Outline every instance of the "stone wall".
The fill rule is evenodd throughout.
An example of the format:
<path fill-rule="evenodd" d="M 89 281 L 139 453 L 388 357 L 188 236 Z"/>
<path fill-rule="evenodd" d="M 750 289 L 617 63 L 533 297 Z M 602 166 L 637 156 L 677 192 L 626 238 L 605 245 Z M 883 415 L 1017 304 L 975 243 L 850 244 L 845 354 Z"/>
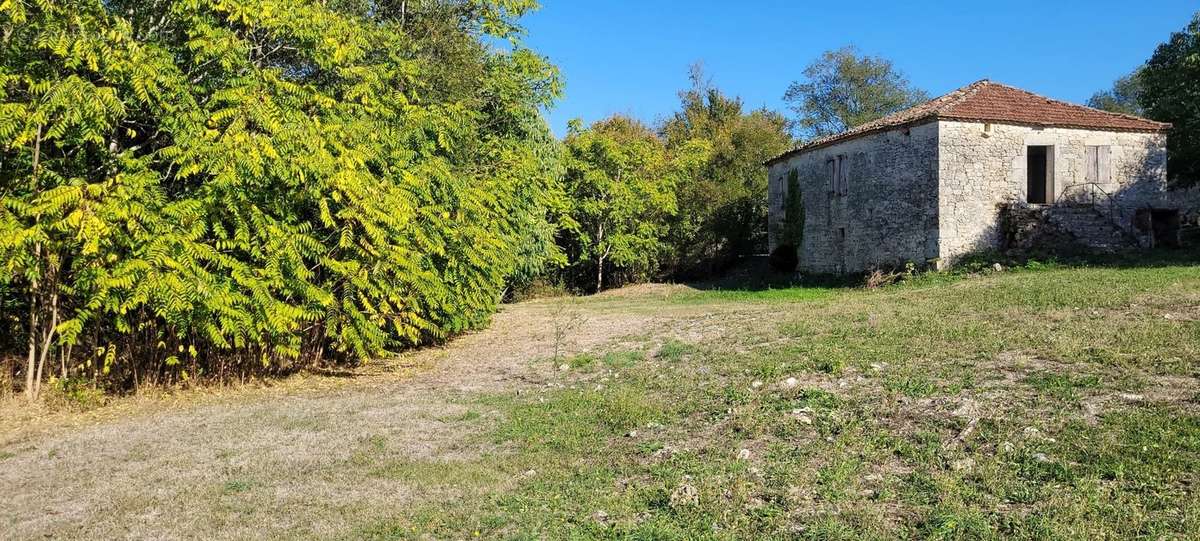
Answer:
<path fill-rule="evenodd" d="M 1063 128 L 1038 128 L 1023 126 L 939 120 L 939 154 L 940 199 L 938 204 L 940 223 L 939 256 L 946 261 L 976 250 L 1000 247 L 1003 237 L 1000 227 L 1000 203 L 1027 201 L 1027 146 L 1052 145 L 1055 200 L 1074 195 L 1087 188 L 1078 185 L 1085 182 L 1085 146 L 1101 145 L 1110 147 L 1108 178 L 1102 178 L 1101 187 L 1114 198 L 1118 211 L 1114 218 L 1128 225 L 1136 208 L 1150 206 L 1165 207 L 1173 205 L 1165 191 L 1165 156 L 1164 136 L 1157 134 L 1095 131 Z"/>
<path fill-rule="evenodd" d="M 771 165 L 769 189 L 769 238 L 771 249 L 790 241 L 779 238 L 783 223 L 788 174 L 793 170 L 797 171 L 805 213 L 804 237 L 800 247 L 800 266 L 803 271 L 824 273 L 857 272 L 878 266 L 901 264 L 908 261 L 920 263 L 938 256 L 938 207 L 937 203 L 938 143 L 937 123 L 932 121 L 925 124 L 873 134 L 808 151 Z M 848 184 L 843 195 L 834 192 L 826 162 L 839 156 L 848 164 Z"/>
<path fill-rule="evenodd" d="M 797 171 L 805 213 L 804 237 L 799 250 L 800 268 L 808 272 L 857 272 L 875 267 L 940 258 L 947 265 L 958 257 L 977 250 L 1002 248 L 1004 240 L 1000 205 L 1027 202 L 1027 147 L 1036 145 L 1053 146 L 1053 188 L 1056 202 L 1086 193 L 1086 146 L 1108 146 L 1108 161 L 1099 183 L 1101 191 L 1111 195 L 1115 211 L 1108 216 L 1122 229 L 1131 230 L 1137 208 L 1196 208 L 1194 192 L 1167 192 L 1165 136 L 1158 134 L 1033 127 L 944 120 L 877 133 L 811 150 L 770 165 L 768 239 L 772 250 L 790 240 L 781 238 L 788 174 Z M 834 193 L 826 163 L 840 155 L 849 167 L 846 195 Z M 1108 203 L 1104 195 L 1098 195 L 1098 203 Z"/>

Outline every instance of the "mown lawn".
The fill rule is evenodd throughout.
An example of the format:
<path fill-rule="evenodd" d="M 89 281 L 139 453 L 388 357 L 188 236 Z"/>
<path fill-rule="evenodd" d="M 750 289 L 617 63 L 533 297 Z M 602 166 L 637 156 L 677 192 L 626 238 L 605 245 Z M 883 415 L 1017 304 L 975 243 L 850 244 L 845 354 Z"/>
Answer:
<path fill-rule="evenodd" d="M 965 539 L 1197 538 L 1200 534 L 1200 390 L 1200 269 L 1185 262 L 1169 261 L 1137 268 L 1042 267 L 963 278 L 932 276 L 877 290 L 789 289 L 690 292 L 654 302 L 712 305 L 755 304 L 757 317 L 729 323 L 743 327 L 717 342 L 647 336 L 641 346 L 562 359 L 564 388 L 476 398 L 471 411 L 500 411 L 499 421 L 482 425 L 476 437 L 498 450 L 461 462 L 380 460 L 375 474 L 437 486 L 468 488 L 479 497 L 456 501 L 432 500 L 346 535 L 382 539 L 432 538 L 829 539 L 892 538 Z M 560 361 L 541 359 L 552 371 Z M 610 302 L 639 303 L 636 297 Z"/>

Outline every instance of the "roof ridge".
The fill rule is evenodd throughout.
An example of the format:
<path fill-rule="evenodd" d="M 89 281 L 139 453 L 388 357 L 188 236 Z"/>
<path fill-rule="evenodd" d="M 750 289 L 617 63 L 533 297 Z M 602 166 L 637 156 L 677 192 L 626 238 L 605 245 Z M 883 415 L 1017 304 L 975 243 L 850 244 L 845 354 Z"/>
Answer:
<path fill-rule="evenodd" d="M 912 106 L 838 133 L 822 136 L 796 145 L 784 155 L 804 149 L 820 145 L 857 134 L 888 126 L 898 121 L 902 124 L 914 123 L 925 119 L 938 117 L 941 110 L 959 103 L 992 81 L 985 78 Z M 928 108 L 920 112 L 911 118 L 903 119 L 907 115 L 913 114 L 916 110 Z"/>
<path fill-rule="evenodd" d="M 1109 111 L 1050 97 L 1018 87 L 985 79 L 983 79 L 973 84 L 984 83 L 1016 91 L 1056 104 L 1071 107 L 1085 109 L 1111 116 L 1133 120 L 1151 122 L 1169 126 L 1169 124 L 1139 116 L 1123 113 Z"/>
<path fill-rule="evenodd" d="M 1010 123 L 1040 126 L 1054 126 L 1079 129 L 1148 132 L 1160 132 L 1170 128 L 1171 124 L 1122 113 L 1115 113 L 1048 97 L 1023 89 L 984 78 L 921 103 L 835 134 L 827 135 L 797 144 L 790 150 L 766 162 L 770 164 L 804 151 L 882 131 L 917 125 L 932 120 L 949 120 Z M 984 89 L 994 89 L 980 96 Z"/>
<path fill-rule="evenodd" d="M 967 85 L 951 91 L 930 101 L 935 101 L 948 98 L 946 103 L 934 108 L 931 114 L 938 114 L 943 108 L 958 104 L 977 93 L 983 87 L 994 83 L 988 79 L 984 78 Z"/>

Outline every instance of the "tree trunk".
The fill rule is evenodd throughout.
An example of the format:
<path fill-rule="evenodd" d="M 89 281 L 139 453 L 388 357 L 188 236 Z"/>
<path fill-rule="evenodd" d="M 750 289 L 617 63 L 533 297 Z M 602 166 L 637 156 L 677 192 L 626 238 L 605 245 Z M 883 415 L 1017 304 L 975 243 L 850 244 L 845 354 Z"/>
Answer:
<path fill-rule="evenodd" d="M 602 291 L 603 281 L 603 268 L 605 256 L 601 255 L 598 259 L 597 270 L 597 281 L 596 292 L 598 293 Z"/>
<path fill-rule="evenodd" d="M 35 365 L 37 357 L 37 349 L 39 325 L 39 321 L 37 309 L 38 305 L 38 281 L 35 277 L 30 283 L 30 306 L 28 338 L 28 353 L 25 378 L 26 382 L 24 392 L 26 399 L 32 402 L 36 399 L 35 380 Z M 32 158 L 31 194 L 36 194 L 38 190 L 38 181 L 40 162 L 41 125 L 36 130 Z M 35 261 L 40 261 L 42 248 L 39 241 L 35 246 Z"/>
<path fill-rule="evenodd" d="M 605 259 L 607 256 L 607 250 L 599 253 L 597 261 L 597 268 L 596 293 L 602 292 L 603 280 L 603 267 Z M 601 223 L 598 229 L 596 241 L 595 241 L 597 249 L 603 244 L 604 230 L 604 224 Z"/>
<path fill-rule="evenodd" d="M 37 298 L 36 291 L 36 287 L 30 295 L 30 307 L 28 337 L 28 351 L 27 362 L 25 368 L 25 383 L 24 394 L 27 400 L 31 402 L 35 400 L 34 388 L 35 366 L 37 356 L 38 330 Z"/>
<path fill-rule="evenodd" d="M 33 399 L 36 400 L 40 395 L 41 384 L 43 379 L 44 371 L 52 345 L 55 334 L 55 329 L 58 323 L 58 296 L 56 290 L 51 295 L 51 318 L 50 323 L 46 328 L 37 367 L 37 372 L 35 377 Z"/>

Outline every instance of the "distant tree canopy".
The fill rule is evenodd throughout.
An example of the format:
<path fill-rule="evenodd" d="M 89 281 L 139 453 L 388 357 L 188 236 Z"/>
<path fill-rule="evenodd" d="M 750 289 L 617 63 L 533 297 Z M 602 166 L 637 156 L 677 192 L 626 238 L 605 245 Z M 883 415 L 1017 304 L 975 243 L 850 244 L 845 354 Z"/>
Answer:
<path fill-rule="evenodd" d="M 1168 41 L 1160 45 L 1141 71 L 1141 86 L 1140 103 L 1148 118 L 1173 123 L 1173 128 L 1169 135 L 1168 157 L 1168 169 L 1171 181 L 1175 186 L 1190 186 L 1200 183 L 1200 82 L 1200 13 L 1197 13 L 1184 29 L 1171 35 Z"/>
<path fill-rule="evenodd" d="M 785 93 L 784 100 L 795 115 L 794 124 L 800 136 L 809 139 L 835 134 L 929 100 L 925 92 L 912 86 L 905 76 L 888 59 L 863 55 L 855 47 L 845 47 L 840 49 L 826 52 L 803 71 L 804 79 L 792 83 Z"/>
<path fill-rule="evenodd" d="M 1111 89 L 1101 91 L 1096 93 L 1088 100 L 1087 105 L 1094 108 L 1112 112 L 1140 116 L 1144 116 L 1145 112 L 1141 104 L 1142 85 L 1141 78 L 1141 70 L 1139 69 L 1116 80 Z"/>
<path fill-rule="evenodd" d="M 394 348 L 436 341 L 486 322 L 510 282 L 563 262 L 552 217 L 563 207 L 558 145 L 539 114 L 561 91 L 556 68 L 521 44 L 517 18 L 537 5 L 531 0 L 310 1 L 306 0 L 64 0 L 0 3 L 0 302 L 6 311 L 0 332 L 20 337 L 26 393 L 36 395 L 46 374 L 122 389 L 143 381 L 181 381 L 200 376 L 283 370 L 327 358 L 362 359 Z"/>
<path fill-rule="evenodd" d="M 787 150 L 792 145 L 786 120 L 781 114 L 763 109 L 746 112 L 740 99 L 725 95 L 707 80 L 699 64 L 691 70 L 691 88 L 680 92 L 681 108 L 662 124 L 660 131 L 675 164 L 678 176 L 677 197 L 680 210 L 671 225 L 669 242 L 672 248 L 670 267 L 676 275 L 683 277 L 708 274 L 734 257 L 766 252 L 766 208 L 767 172 L 763 162 Z"/>
<path fill-rule="evenodd" d="M 681 108 L 660 124 L 656 132 L 634 119 L 618 115 L 585 127 L 578 121 L 573 122 L 564 143 L 565 188 L 569 207 L 561 223 L 560 244 L 570 263 L 559 275 L 564 284 L 577 290 L 596 291 L 622 283 L 659 277 L 696 278 L 709 276 L 736 257 L 765 251 L 767 173 L 762 163 L 791 147 L 786 120 L 779 114 L 765 110 L 745 111 L 740 99 L 727 96 L 709 82 L 698 65 L 692 67 L 692 87 L 680 92 Z"/>
<path fill-rule="evenodd" d="M 636 120 L 622 116 L 615 116 L 584 128 L 578 121 L 573 122 L 565 141 L 565 187 L 569 202 L 570 227 L 564 229 L 563 241 L 572 265 L 568 270 L 576 283 L 586 283 L 582 277 L 589 274 L 594 278 L 593 287 L 596 292 L 604 288 L 606 274 L 616 275 L 620 281 L 637 281 L 652 277 L 659 270 L 669 218 L 676 212 L 675 183 L 663 144 L 651 130 Z"/>

